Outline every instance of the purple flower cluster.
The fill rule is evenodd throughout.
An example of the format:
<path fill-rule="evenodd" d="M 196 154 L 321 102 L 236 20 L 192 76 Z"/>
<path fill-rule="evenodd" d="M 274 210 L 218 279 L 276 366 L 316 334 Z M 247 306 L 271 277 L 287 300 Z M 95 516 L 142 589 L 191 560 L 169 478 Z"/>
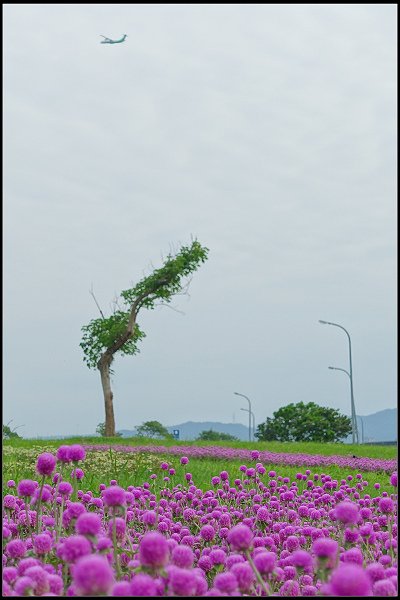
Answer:
<path fill-rule="evenodd" d="M 258 459 L 266 464 L 315 467 L 336 466 L 355 469 L 362 471 L 383 471 L 391 473 L 397 468 L 397 459 L 375 459 L 364 457 L 358 458 L 336 455 L 314 455 L 298 453 L 276 453 L 265 451 L 257 451 Z M 138 446 L 116 445 L 112 447 L 114 451 L 129 453 L 146 453 L 179 456 L 184 452 L 185 456 L 181 459 L 181 464 L 187 464 L 189 458 L 208 458 L 226 460 L 242 459 L 246 461 L 255 460 L 255 451 L 243 449 L 215 446 L 171 446 L 167 447 L 159 445 Z M 109 445 L 85 445 L 86 450 L 109 451 Z M 397 485 L 397 471 L 393 475 Z"/>
<path fill-rule="evenodd" d="M 180 469 L 182 480 L 174 486 L 167 480 L 155 495 L 149 482 L 123 489 L 113 479 L 109 485 L 101 484 L 98 492 L 77 490 L 78 501 L 71 500 L 73 485 L 63 480 L 41 485 L 31 479 L 7 486 L 3 501 L 3 595 L 8 596 L 225 596 L 393 596 L 397 595 L 397 473 L 390 476 L 393 493 L 374 497 L 365 492 L 362 474 L 337 481 L 326 473 L 298 473 L 293 481 L 272 471 L 263 479 L 266 469 L 259 461 L 253 469 L 243 464 L 236 475 L 224 470 L 212 477 L 210 489 L 202 490 Z M 56 462 L 77 464 L 86 457 L 82 447 L 60 447 L 55 457 L 39 455 L 36 471 L 44 477 L 53 474 Z M 253 451 L 248 456 L 253 460 L 263 460 L 263 452 Z M 174 469 L 167 463 L 161 463 L 160 472 Z M 179 462 L 185 466 L 189 459 L 184 455 Z M 40 496 L 40 511 L 34 499 Z"/>

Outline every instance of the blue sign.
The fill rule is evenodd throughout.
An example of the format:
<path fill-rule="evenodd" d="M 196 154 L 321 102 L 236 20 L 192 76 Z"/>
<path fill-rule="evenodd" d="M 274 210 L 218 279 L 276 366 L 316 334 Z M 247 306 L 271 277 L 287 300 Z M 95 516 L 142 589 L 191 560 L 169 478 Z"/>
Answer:
<path fill-rule="evenodd" d="M 178 429 L 174 429 L 173 432 L 173 436 L 175 439 L 179 439 L 179 437 L 180 431 Z"/>

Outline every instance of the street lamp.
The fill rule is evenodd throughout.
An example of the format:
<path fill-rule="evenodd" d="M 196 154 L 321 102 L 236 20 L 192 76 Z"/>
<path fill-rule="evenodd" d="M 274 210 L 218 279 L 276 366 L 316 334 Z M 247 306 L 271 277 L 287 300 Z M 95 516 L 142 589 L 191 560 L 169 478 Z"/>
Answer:
<path fill-rule="evenodd" d="M 343 369 L 336 369 L 345 371 L 348 375 L 350 379 L 351 403 L 351 409 L 352 431 L 352 438 L 353 444 L 358 444 L 359 440 L 355 408 L 353 388 L 352 367 L 351 342 L 350 335 L 346 329 L 342 326 L 338 324 L 332 322 L 328 322 L 323 320 L 318 320 L 322 324 L 326 324 L 338 327 L 343 330 L 346 334 L 348 338 L 349 344 L 349 357 L 350 371 L 349 373 Z"/>
<path fill-rule="evenodd" d="M 361 422 L 361 430 L 362 444 L 364 444 L 364 426 L 362 417 L 359 416 L 359 418 Z"/>
<path fill-rule="evenodd" d="M 252 417 L 253 425 L 253 439 L 255 436 L 255 416 L 253 412 L 254 411 L 250 411 Z M 244 411 L 249 412 L 249 409 L 245 408 L 241 408 L 240 410 Z"/>
<path fill-rule="evenodd" d="M 251 403 L 250 399 L 246 396 L 242 394 L 235 392 L 234 393 L 234 394 L 240 396 L 245 397 L 249 404 L 249 441 L 251 441 Z"/>
<path fill-rule="evenodd" d="M 341 368 L 337 368 L 332 366 L 329 366 L 328 369 L 334 370 L 338 370 L 346 373 L 350 380 L 351 383 L 351 380 L 350 373 L 346 370 Z M 353 414 L 352 416 L 352 432 L 353 430 Z M 353 444 L 354 442 L 354 434 L 353 436 Z"/>

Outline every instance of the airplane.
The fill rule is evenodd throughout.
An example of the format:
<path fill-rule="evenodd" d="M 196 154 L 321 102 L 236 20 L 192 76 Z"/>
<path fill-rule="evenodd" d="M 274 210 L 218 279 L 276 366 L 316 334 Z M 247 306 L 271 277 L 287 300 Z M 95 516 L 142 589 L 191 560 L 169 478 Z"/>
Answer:
<path fill-rule="evenodd" d="M 99 37 L 103 37 L 104 39 L 104 41 L 99 42 L 102 44 L 113 44 L 120 43 L 124 42 L 126 37 L 127 37 L 127 34 L 124 34 L 122 38 L 118 40 L 113 40 L 109 38 L 102 35 Z"/>

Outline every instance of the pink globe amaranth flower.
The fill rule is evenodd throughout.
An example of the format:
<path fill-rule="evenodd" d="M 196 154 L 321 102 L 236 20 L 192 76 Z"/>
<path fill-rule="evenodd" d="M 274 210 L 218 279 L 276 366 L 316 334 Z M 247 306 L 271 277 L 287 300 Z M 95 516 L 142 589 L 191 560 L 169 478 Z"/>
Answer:
<path fill-rule="evenodd" d="M 23 559 L 20 561 L 17 568 L 19 576 L 23 576 L 25 572 L 29 567 L 34 566 L 40 565 L 40 560 L 36 559 L 29 557 L 30 558 Z"/>
<path fill-rule="evenodd" d="M 132 596 L 144 597 L 157 596 L 156 581 L 150 576 L 146 574 L 138 574 L 133 576 L 131 580 L 130 587 Z"/>
<path fill-rule="evenodd" d="M 68 502 L 67 504 L 69 515 L 70 513 L 71 518 L 76 518 L 80 516 L 82 514 L 86 512 L 86 510 L 84 506 L 79 502 Z"/>
<path fill-rule="evenodd" d="M 76 462 L 85 460 L 86 454 L 85 450 L 81 445 L 77 444 L 75 445 L 71 445 L 69 448 L 69 457 L 72 462 Z"/>
<path fill-rule="evenodd" d="M 46 554 L 51 551 L 53 543 L 51 536 L 45 533 L 43 533 L 35 536 L 33 543 L 33 546 L 36 553 L 40 555 Z"/>
<path fill-rule="evenodd" d="M 395 487 L 397 487 L 398 483 L 397 472 L 393 472 L 390 478 L 390 484 Z"/>
<path fill-rule="evenodd" d="M 105 537 L 100 537 L 97 543 L 97 551 L 100 552 L 106 551 L 108 552 L 113 545 L 112 541 L 109 538 Z"/>
<path fill-rule="evenodd" d="M 357 504 L 347 501 L 345 501 L 338 504 L 335 509 L 335 517 L 340 521 L 345 524 L 353 524 L 357 522 L 359 515 L 359 509 Z"/>
<path fill-rule="evenodd" d="M 286 546 L 288 551 L 293 552 L 293 551 L 298 549 L 300 545 L 300 543 L 298 537 L 290 535 L 289 535 L 286 540 Z"/>
<path fill-rule="evenodd" d="M 3 501 L 3 506 L 8 509 L 13 510 L 17 507 L 16 497 L 8 494 L 4 496 Z"/>
<path fill-rule="evenodd" d="M 360 535 L 358 530 L 354 529 L 346 528 L 344 532 L 344 541 L 350 543 L 354 543 L 358 541 Z"/>
<path fill-rule="evenodd" d="M 214 565 L 224 565 L 227 557 L 225 551 L 220 548 L 216 548 L 210 551 L 209 557 Z"/>
<path fill-rule="evenodd" d="M 96 497 L 91 499 L 90 504 L 91 506 L 95 506 L 97 508 L 102 508 L 103 506 L 103 502 L 101 498 L 96 498 Z"/>
<path fill-rule="evenodd" d="M 184 457 L 181 457 L 180 462 L 181 465 L 185 465 L 188 464 L 189 460 L 186 456 L 182 456 Z"/>
<path fill-rule="evenodd" d="M 183 569 L 173 565 L 168 568 L 169 579 L 168 582 L 168 588 L 172 591 L 173 595 L 186 597 L 189 596 L 194 596 L 197 587 L 196 578 L 192 570 L 188 569 Z"/>
<path fill-rule="evenodd" d="M 52 498 L 51 492 L 47 489 L 44 487 L 42 490 L 41 498 L 41 502 L 44 503 L 49 502 Z M 32 504 L 36 504 L 39 500 L 40 494 L 40 490 L 36 489 L 34 494 L 32 498 Z"/>
<path fill-rule="evenodd" d="M 329 581 L 329 585 L 333 595 L 340 596 L 369 596 L 372 592 L 372 588 L 370 580 L 363 568 L 359 566 L 351 564 L 342 564 L 333 572 Z"/>
<path fill-rule="evenodd" d="M 385 578 L 386 574 L 385 575 L 385 570 L 382 564 L 375 562 L 367 565 L 365 569 L 365 570 L 373 583 L 374 582 Z"/>
<path fill-rule="evenodd" d="M 61 596 L 64 588 L 63 581 L 61 577 L 59 575 L 55 574 L 49 574 L 48 579 L 49 584 L 50 592 L 58 596 Z"/>
<path fill-rule="evenodd" d="M 36 469 L 39 474 L 43 476 L 50 476 L 54 472 L 56 465 L 56 458 L 52 453 L 44 452 L 38 456 L 36 465 Z"/>
<path fill-rule="evenodd" d="M 126 493 L 124 489 L 118 486 L 112 486 L 105 489 L 102 494 L 103 504 L 110 507 L 121 506 L 126 506 Z"/>
<path fill-rule="evenodd" d="M 7 526 L 3 525 L 3 537 L 4 539 L 8 539 L 12 537 L 12 533 L 10 529 Z"/>
<path fill-rule="evenodd" d="M 307 597 L 316 596 L 318 593 L 318 589 L 314 585 L 310 585 L 308 584 L 304 586 L 303 586 L 301 591 L 302 595 L 302 596 Z"/>
<path fill-rule="evenodd" d="M 7 582 L 9 584 L 13 584 L 17 578 L 18 577 L 18 573 L 17 568 L 13 567 L 5 567 L 3 570 L 3 581 Z"/>
<path fill-rule="evenodd" d="M 81 535 L 85 535 L 96 536 L 100 533 L 102 526 L 101 519 L 99 515 L 91 512 L 87 512 L 80 515 L 77 520 L 75 524 L 75 529 L 77 534 Z"/>
<path fill-rule="evenodd" d="M 18 484 L 17 489 L 18 495 L 25 498 L 29 498 L 33 495 L 35 491 L 38 483 L 28 479 L 25 480 L 21 480 Z"/>
<path fill-rule="evenodd" d="M 236 577 L 232 573 L 228 572 L 224 572 L 216 575 L 214 579 L 214 585 L 216 589 L 225 594 L 231 594 L 238 590 L 238 583 Z"/>
<path fill-rule="evenodd" d="M 211 541 L 215 536 L 215 532 L 216 534 L 214 527 L 210 525 L 204 525 L 200 530 L 200 537 L 206 541 Z"/>
<path fill-rule="evenodd" d="M 114 522 L 115 524 L 115 528 L 116 536 L 117 540 L 122 541 L 124 538 L 126 531 L 126 524 L 124 519 L 119 517 L 117 517 L 109 521 L 108 528 L 108 533 L 111 539 L 113 537 L 114 527 Z"/>
<path fill-rule="evenodd" d="M 31 578 L 26 576 L 23 576 L 16 580 L 14 587 L 14 590 L 17 596 L 25 596 L 27 595 L 34 590 L 34 582 Z"/>
<path fill-rule="evenodd" d="M 273 571 L 276 561 L 276 556 L 274 553 L 266 551 L 262 551 L 254 557 L 253 561 L 258 571 L 263 575 L 271 573 Z"/>
<path fill-rule="evenodd" d="M 115 583 L 111 591 L 111 596 L 118 597 L 131 597 L 132 595 L 131 588 L 131 584 L 127 581 L 122 581 Z"/>
<path fill-rule="evenodd" d="M 144 524 L 151 525 L 151 526 L 155 524 L 157 519 L 157 515 L 156 512 L 151 510 L 152 511 L 147 511 L 143 513 L 142 518 Z"/>
<path fill-rule="evenodd" d="M 374 596 L 382 597 L 391 596 L 397 596 L 397 590 L 393 582 L 389 579 L 383 579 L 375 582 L 373 585 L 372 591 Z"/>
<path fill-rule="evenodd" d="M 172 551 L 171 559 L 173 564 L 178 567 L 183 568 L 188 568 L 192 567 L 195 558 L 194 554 L 192 550 L 189 546 L 185 545 L 181 545 L 175 547 Z"/>
<path fill-rule="evenodd" d="M 142 565 L 154 568 L 164 567 L 168 562 L 169 556 L 169 551 L 166 539 L 158 532 L 149 532 L 144 535 L 139 546 L 139 558 Z"/>
<path fill-rule="evenodd" d="M 232 566 L 229 572 L 235 576 L 239 590 L 243 592 L 248 592 L 252 585 L 255 580 L 255 576 L 253 571 L 251 567 L 246 561 L 242 563 L 237 563 Z"/>
<path fill-rule="evenodd" d="M 12 558 L 17 559 L 22 558 L 25 554 L 27 550 L 27 546 L 23 541 L 19 539 L 15 539 L 7 543 L 5 547 L 5 552 Z"/>
<path fill-rule="evenodd" d="M 73 489 L 72 485 L 69 482 L 63 481 L 59 483 L 58 492 L 61 496 L 68 497 L 72 495 Z"/>
<path fill-rule="evenodd" d="M 289 597 L 294 596 L 299 596 L 300 594 L 300 587 L 297 581 L 292 579 L 285 581 L 279 590 L 279 596 Z"/>
<path fill-rule="evenodd" d="M 25 576 L 30 578 L 34 583 L 34 589 L 35 595 L 40 596 L 50 591 L 49 581 L 48 578 L 49 576 L 47 572 L 43 570 L 41 566 L 34 566 L 28 568 L 25 572 Z"/>
<path fill-rule="evenodd" d="M 252 450 L 250 454 L 252 459 L 255 460 L 259 459 L 260 455 L 260 452 L 256 450 Z"/>
<path fill-rule="evenodd" d="M 57 460 L 63 463 L 67 463 L 71 462 L 70 453 L 69 455 L 70 447 L 71 446 L 63 445 L 57 449 L 56 456 Z"/>
<path fill-rule="evenodd" d="M 82 469 L 78 468 L 74 468 L 72 472 L 71 473 L 71 477 L 72 479 L 76 478 L 78 480 L 82 480 L 84 476 L 84 473 Z M 78 490 L 78 499 L 80 496 L 80 494 Z M 82 491 L 81 494 L 82 496 Z"/>
<path fill-rule="evenodd" d="M 209 556 L 208 555 L 204 555 L 199 558 L 198 563 L 198 567 L 202 569 L 205 573 L 209 571 L 213 568 L 213 563 Z"/>
<path fill-rule="evenodd" d="M 235 550 L 241 551 L 250 549 L 252 544 L 253 538 L 253 534 L 250 528 L 246 525 L 239 524 L 235 526 L 229 531 L 228 536 L 228 541 L 232 549 Z"/>
<path fill-rule="evenodd" d="M 336 558 L 339 550 L 339 546 L 337 541 L 330 538 L 319 538 L 313 542 L 312 546 L 312 550 L 317 557 L 321 559 Z"/>
<path fill-rule="evenodd" d="M 357 547 L 347 550 L 343 555 L 343 562 L 345 563 L 349 563 L 358 564 L 356 565 L 362 566 L 364 558 L 361 550 Z"/>
<path fill-rule="evenodd" d="M 62 544 L 61 552 L 62 558 L 65 562 L 69 563 L 73 563 L 77 561 L 82 557 L 87 555 L 91 553 L 91 545 L 87 538 L 81 535 L 77 535 L 75 536 L 71 536 L 65 539 Z"/>
<path fill-rule="evenodd" d="M 81 558 L 76 564 L 73 570 L 73 576 L 74 584 L 79 593 L 85 596 L 98 595 L 108 595 L 114 583 L 113 571 L 107 560 L 99 556 L 93 555 Z"/>
<path fill-rule="evenodd" d="M 390 513 L 394 512 L 394 508 L 395 508 L 393 500 L 389 497 L 383 497 L 379 499 L 378 507 L 379 505 L 379 510 L 384 513 Z"/>
<path fill-rule="evenodd" d="M 185 508 L 183 512 L 183 516 L 186 521 L 189 521 L 195 518 L 196 514 L 195 510 L 191 508 Z"/>
<path fill-rule="evenodd" d="M 263 506 L 258 509 L 256 517 L 258 521 L 264 522 L 266 521 L 270 518 L 270 514 L 267 508 Z"/>
<path fill-rule="evenodd" d="M 311 556 L 307 551 L 303 550 L 296 550 L 291 556 L 291 561 L 293 566 L 299 568 L 303 569 L 312 565 L 313 560 Z"/>
<path fill-rule="evenodd" d="M 296 578 L 296 569 L 294 566 L 290 565 L 287 565 L 283 567 L 284 575 L 285 580 L 291 580 Z M 286 562 L 283 558 L 282 565 Z"/>

